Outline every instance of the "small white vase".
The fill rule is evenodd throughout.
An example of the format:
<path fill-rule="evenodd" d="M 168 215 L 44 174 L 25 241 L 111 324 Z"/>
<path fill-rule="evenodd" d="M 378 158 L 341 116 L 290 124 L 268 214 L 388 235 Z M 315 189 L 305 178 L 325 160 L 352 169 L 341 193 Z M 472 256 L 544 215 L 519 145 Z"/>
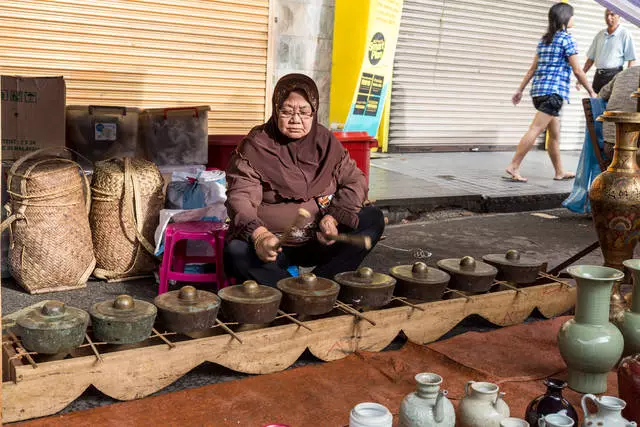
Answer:
<path fill-rule="evenodd" d="M 358 404 L 351 410 L 349 427 L 392 427 L 393 417 L 389 410 L 384 406 L 377 403 L 367 402 Z"/>

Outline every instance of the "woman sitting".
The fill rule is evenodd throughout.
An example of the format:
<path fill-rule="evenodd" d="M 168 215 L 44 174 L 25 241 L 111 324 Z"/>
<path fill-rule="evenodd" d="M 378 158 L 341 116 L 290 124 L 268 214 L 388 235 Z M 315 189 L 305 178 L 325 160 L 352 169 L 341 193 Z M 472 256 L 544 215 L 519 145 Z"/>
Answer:
<path fill-rule="evenodd" d="M 273 112 L 268 122 L 252 129 L 235 150 L 226 172 L 228 184 L 226 204 L 231 223 L 224 254 L 226 274 L 240 281 L 251 279 L 265 285 L 274 286 L 279 280 L 291 276 L 287 269 L 291 266 L 315 266 L 314 272 L 317 276 L 331 278 L 338 273 L 357 269 L 370 249 L 331 240 L 331 236 L 341 233 L 370 237 L 373 247 L 384 231 L 384 220 L 381 210 L 372 206 L 363 207 L 368 191 L 366 179 L 342 145 L 329 130 L 317 122 L 319 96 L 317 87 L 311 78 L 301 74 L 290 74 L 280 79 L 275 88 L 272 100 Z M 301 207 L 311 213 L 307 226 L 290 229 Z"/>

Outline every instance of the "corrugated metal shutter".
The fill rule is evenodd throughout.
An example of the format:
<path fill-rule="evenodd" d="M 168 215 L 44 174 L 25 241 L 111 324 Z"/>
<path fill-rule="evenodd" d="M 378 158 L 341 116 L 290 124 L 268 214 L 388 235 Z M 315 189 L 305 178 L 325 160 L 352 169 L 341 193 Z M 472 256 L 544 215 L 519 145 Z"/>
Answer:
<path fill-rule="evenodd" d="M 67 104 L 93 105 L 117 105 L 147 108 L 194 105 L 210 105 L 209 133 L 243 133 L 265 118 L 269 0 L 124 0 L 3 0 L 0 4 L 0 73 L 30 76 L 64 75 L 67 86 Z"/>
<path fill-rule="evenodd" d="M 472 147 L 515 146 L 528 127 L 535 111 L 532 105 L 528 87 L 522 102 L 517 108 L 512 105 L 511 96 L 521 81 L 533 58 L 537 44 L 546 27 L 548 10 L 555 0 L 509 0 L 498 2 L 487 0 L 405 0 L 394 67 L 389 141 L 391 150 L 429 147 L 466 150 Z M 571 2 L 575 9 L 575 28 L 571 30 L 578 42 L 582 64 L 592 39 L 598 31 L 604 27 L 604 9 L 594 2 Z M 586 92 L 572 91 L 571 103 L 563 108 L 561 145 L 563 149 L 581 147 L 584 135 L 584 118 L 580 99 Z M 632 28 L 638 44 L 637 30 Z"/>

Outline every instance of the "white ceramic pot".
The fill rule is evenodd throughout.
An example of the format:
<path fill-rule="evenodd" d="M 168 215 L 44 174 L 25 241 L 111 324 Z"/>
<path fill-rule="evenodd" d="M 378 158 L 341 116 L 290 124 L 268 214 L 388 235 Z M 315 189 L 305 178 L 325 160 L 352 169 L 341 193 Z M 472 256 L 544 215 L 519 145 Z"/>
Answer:
<path fill-rule="evenodd" d="M 584 414 L 584 418 L 582 426 L 602 425 L 608 427 L 636 427 L 636 422 L 630 422 L 623 417 L 621 413 L 627 404 L 624 400 L 610 396 L 603 396 L 597 397 L 592 394 L 587 394 L 582 397 L 581 403 Z M 590 413 L 586 404 L 588 400 L 592 400 L 596 405 L 599 410 L 595 413 Z"/>
<path fill-rule="evenodd" d="M 367 402 L 358 404 L 351 410 L 349 427 L 392 427 L 393 417 L 389 410 L 384 406 L 376 403 Z"/>
<path fill-rule="evenodd" d="M 565 415 L 561 414 L 550 414 L 538 419 L 538 427 L 573 427 L 575 423 L 573 419 Z"/>
<path fill-rule="evenodd" d="M 460 425 L 464 427 L 500 427 L 501 420 L 510 416 L 510 411 L 508 406 L 502 398 L 505 394 L 499 392 L 499 387 L 494 383 L 469 381 L 465 387 L 465 395 L 459 406 L 459 415 Z"/>
<path fill-rule="evenodd" d="M 513 417 L 507 417 L 509 418 L 505 418 L 500 421 L 500 427 L 530 427 L 530 424 L 526 421 L 522 419 Z"/>

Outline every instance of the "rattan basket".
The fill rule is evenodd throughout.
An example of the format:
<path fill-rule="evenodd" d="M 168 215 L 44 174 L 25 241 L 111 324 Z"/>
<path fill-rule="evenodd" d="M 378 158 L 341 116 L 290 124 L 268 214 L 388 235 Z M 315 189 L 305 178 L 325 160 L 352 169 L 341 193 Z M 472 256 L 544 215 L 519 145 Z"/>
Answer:
<path fill-rule="evenodd" d="M 92 233 L 94 250 L 96 257 L 96 268 L 93 274 L 98 278 L 110 281 L 122 281 L 150 275 L 157 268 L 157 260 L 154 255 L 153 237 L 159 221 L 159 213 L 164 203 L 163 180 L 157 165 L 144 160 L 127 158 L 119 158 L 96 162 L 92 183 L 92 205 L 89 217 Z"/>
<path fill-rule="evenodd" d="M 9 268 L 17 283 L 32 294 L 54 291 L 61 291 L 85 287 L 87 280 L 94 268 L 95 261 L 88 218 L 90 195 L 88 182 L 81 167 L 69 159 L 45 154 L 50 148 L 27 154 L 15 162 L 8 173 L 7 185 L 11 201 L 4 206 L 10 216 L 2 224 L 2 230 L 9 229 Z M 54 150 L 61 151 L 61 147 Z"/>

